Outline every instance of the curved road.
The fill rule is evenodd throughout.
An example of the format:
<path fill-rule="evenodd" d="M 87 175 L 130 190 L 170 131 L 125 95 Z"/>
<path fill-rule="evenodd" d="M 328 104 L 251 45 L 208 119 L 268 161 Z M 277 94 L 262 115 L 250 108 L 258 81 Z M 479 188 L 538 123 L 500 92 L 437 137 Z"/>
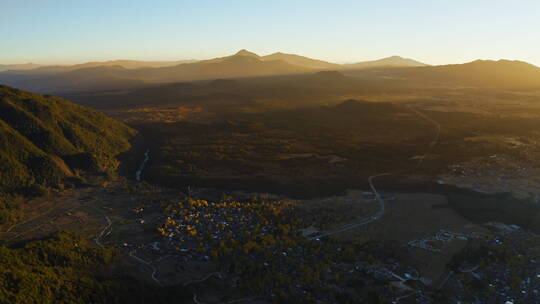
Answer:
<path fill-rule="evenodd" d="M 150 158 L 150 151 L 148 148 L 144 155 L 144 159 L 142 163 L 140 165 L 138 170 L 136 171 L 135 176 L 136 181 L 139 182 L 141 181 L 142 174 L 145 167 Z"/>
<path fill-rule="evenodd" d="M 107 234 L 107 235 L 111 233 L 112 231 L 112 229 L 110 230 L 112 223 L 109 217 L 106 216 L 107 224 L 106 226 L 101 232 L 94 240 L 98 246 L 103 247 L 104 247 L 100 240 L 104 235 L 104 234 L 108 229 L 109 231 Z"/>
<path fill-rule="evenodd" d="M 362 226 L 366 225 L 374 221 L 380 219 L 384 215 L 385 209 L 385 205 L 384 201 L 376 189 L 373 183 L 373 179 L 378 177 L 390 175 L 390 173 L 384 173 L 371 176 L 368 179 L 369 184 L 375 196 L 375 197 L 379 204 L 379 210 L 373 215 L 335 229 L 328 231 L 326 231 L 321 234 L 316 236 L 310 237 L 307 239 L 313 240 L 343 232 Z"/>
<path fill-rule="evenodd" d="M 191 284 L 203 282 L 210 278 L 211 277 L 215 275 L 216 276 L 219 278 L 221 278 L 222 275 L 221 272 L 213 272 L 204 277 L 203 278 L 190 281 L 184 283 L 183 286 L 185 287 Z"/>
<path fill-rule="evenodd" d="M 150 267 L 152 271 L 151 276 L 152 280 L 154 280 L 158 285 L 162 285 L 160 281 L 156 278 L 157 269 L 150 263 L 138 257 L 134 254 L 135 250 L 131 251 L 130 250 L 129 256 L 135 259 L 139 262 Z"/>
<path fill-rule="evenodd" d="M 150 263 L 138 257 L 134 254 L 135 250 L 134 250 L 130 252 L 129 251 L 129 256 L 135 259 L 139 262 L 145 265 L 150 267 L 152 270 L 151 277 L 157 284 L 161 285 L 161 283 L 156 277 L 157 269 Z M 98 246 L 103 247 L 105 246 L 101 243 L 101 238 L 105 235 L 109 235 L 112 231 L 112 223 L 109 217 L 106 216 L 107 224 L 103 229 L 101 232 L 94 240 Z M 107 234 L 104 233 L 107 232 Z"/>

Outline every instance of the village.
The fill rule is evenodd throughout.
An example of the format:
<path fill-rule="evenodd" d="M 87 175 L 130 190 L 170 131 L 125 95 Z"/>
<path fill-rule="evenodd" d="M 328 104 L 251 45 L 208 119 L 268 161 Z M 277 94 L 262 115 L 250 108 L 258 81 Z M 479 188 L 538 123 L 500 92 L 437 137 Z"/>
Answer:
<path fill-rule="evenodd" d="M 507 225 L 500 223 L 486 223 L 485 225 L 493 228 L 495 232 L 492 236 L 473 245 L 465 251 L 463 256 L 459 257 L 456 265 L 456 275 L 449 279 L 445 287 L 445 292 L 455 295 L 453 300 L 470 303 L 503 303 L 507 304 L 520 303 L 540 303 L 540 262 L 538 258 L 540 253 L 540 236 L 515 225 Z"/>
<path fill-rule="evenodd" d="M 328 237 L 308 237 L 328 219 L 322 213 L 320 223 L 310 215 L 309 220 L 300 213 L 296 202 L 265 199 L 236 201 L 230 197 L 220 200 L 210 201 L 186 198 L 178 201 L 160 202 L 161 215 L 154 220 L 159 238 L 144 245 L 127 247 L 131 255 L 147 262 L 153 271 L 149 274 L 154 281 L 166 285 L 168 278 L 162 272 L 161 262 L 167 259 L 177 273 L 196 272 L 192 279 L 187 279 L 182 283 L 195 289 L 200 284 L 219 285 L 227 290 L 218 297 L 197 292 L 198 301 L 206 303 L 233 301 L 238 298 L 255 297 L 260 303 L 279 302 L 300 297 L 307 302 L 319 301 L 323 303 L 365 301 L 369 299 L 383 303 L 437 303 L 441 298 L 447 303 L 466 302 L 475 297 L 483 299 L 489 297 L 490 301 L 476 303 L 522 303 L 524 299 L 539 299 L 540 283 L 540 261 L 534 258 L 540 251 L 540 238 L 518 226 L 499 223 L 485 223 L 492 233 L 466 233 L 441 230 L 433 235 L 411 240 L 398 249 L 382 242 L 365 239 L 345 240 Z M 505 252 L 505 256 L 520 256 L 513 259 L 496 259 L 477 263 L 469 258 L 462 259 L 443 282 L 434 282 L 422 276 L 419 270 L 401 261 L 398 252 L 413 249 L 439 254 L 441 246 L 453 240 L 465 241 L 469 244 L 485 244 L 497 252 Z M 143 206 L 132 210 L 141 225 L 149 220 Z M 527 252 L 517 253 L 534 240 L 536 247 L 528 246 Z M 396 198 L 390 194 L 383 194 L 390 201 Z M 474 289 L 479 285 L 488 287 L 484 290 Z M 370 199 L 369 193 L 365 192 L 363 196 Z"/>
<path fill-rule="evenodd" d="M 136 248 L 130 248 L 132 254 L 146 261 L 160 261 L 164 257 L 174 260 L 178 272 L 193 269 L 190 265 L 203 263 L 207 265 L 206 272 L 198 275 L 206 281 L 217 280 L 226 283 L 231 290 L 239 286 L 250 292 L 248 296 L 257 295 L 271 302 L 281 301 L 301 296 L 307 303 L 317 299 L 325 303 L 340 301 L 362 301 L 368 298 L 390 302 L 417 289 L 406 284 L 423 286 L 416 269 L 401 265 L 391 249 L 381 243 L 364 240 L 345 242 L 330 238 L 310 239 L 303 234 L 303 228 L 315 223 L 306 224 L 300 214 L 296 213 L 295 204 L 290 202 L 247 202 L 227 201 L 213 202 L 189 199 L 178 202 L 163 204 L 163 212 L 158 229 L 161 239 Z M 144 223 L 142 207 L 132 211 L 141 217 L 139 221 Z M 156 271 L 151 274 L 159 281 L 160 273 Z M 199 299 L 204 299 L 204 295 L 199 294 Z"/>

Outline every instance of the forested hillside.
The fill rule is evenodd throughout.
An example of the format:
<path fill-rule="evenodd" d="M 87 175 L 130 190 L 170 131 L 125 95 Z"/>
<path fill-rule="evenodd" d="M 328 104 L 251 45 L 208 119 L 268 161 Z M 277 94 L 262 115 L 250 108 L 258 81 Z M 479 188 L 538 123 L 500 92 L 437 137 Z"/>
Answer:
<path fill-rule="evenodd" d="M 9 202 L 5 197 L 18 193 L 27 195 L 38 194 L 49 188 L 61 188 L 72 178 L 76 178 L 82 173 L 99 173 L 114 170 L 118 165 L 117 156 L 130 148 L 130 140 L 135 133 L 132 129 L 97 112 L 56 97 L 34 94 L 5 86 L 0 86 L 0 216 L 0 221 L 5 220 L 5 216 L 2 211 Z"/>
<path fill-rule="evenodd" d="M 70 233 L 59 233 L 48 238 L 14 246 L 0 246 L 0 303 L 151 303 L 170 303 L 174 300 L 181 304 L 190 296 L 184 289 L 178 286 L 167 288 L 154 287 L 140 282 L 128 276 L 118 275 L 111 277 L 106 273 L 105 269 L 119 253 L 112 247 L 103 248 L 92 246 L 88 241 L 81 237 Z M 96 269 L 104 270 L 98 273 Z"/>

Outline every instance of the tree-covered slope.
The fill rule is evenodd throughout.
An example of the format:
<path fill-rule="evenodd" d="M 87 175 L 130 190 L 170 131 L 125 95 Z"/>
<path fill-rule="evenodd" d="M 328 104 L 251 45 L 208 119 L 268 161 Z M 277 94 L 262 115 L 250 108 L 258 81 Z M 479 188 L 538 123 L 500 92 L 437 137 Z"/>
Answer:
<path fill-rule="evenodd" d="M 83 238 L 74 234 L 62 232 L 48 238 L 10 246 L 0 245 L 0 303 L 26 304 L 41 303 L 185 303 L 191 296 L 182 286 L 161 287 L 148 284 L 122 273 L 107 272 L 107 268 L 119 254 L 115 249 L 96 247 Z"/>
<path fill-rule="evenodd" d="M 136 133 L 132 129 L 93 110 L 72 103 L 57 97 L 39 95 L 0 85 L 0 193 L 20 192 L 34 186 L 53 187 L 60 186 L 65 178 L 82 171 L 95 173 L 114 170 L 118 165 L 117 155 L 130 149 L 129 139 Z"/>

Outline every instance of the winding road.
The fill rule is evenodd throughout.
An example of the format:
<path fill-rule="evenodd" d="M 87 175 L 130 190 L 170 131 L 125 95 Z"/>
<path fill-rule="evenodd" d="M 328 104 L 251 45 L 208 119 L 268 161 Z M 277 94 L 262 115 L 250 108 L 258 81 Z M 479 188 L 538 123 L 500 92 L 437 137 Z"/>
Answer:
<path fill-rule="evenodd" d="M 112 223 L 109 217 L 106 216 L 107 225 L 106 226 L 101 232 L 94 240 L 98 246 L 103 247 L 105 246 L 101 243 L 101 238 L 104 237 L 105 232 L 108 231 L 107 235 L 109 235 L 112 231 L 112 227 L 111 229 Z"/>
<path fill-rule="evenodd" d="M 211 277 L 215 275 L 219 278 L 221 278 L 222 275 L 221 272 L 213 272 L 204 277 L 203 278 L 190 281 L 183 284 L 184 287 L 189 285 L 191 284 L 203 282 L 210 278 Z"/>
<path fill-rule="evenodd" d="M 323 232 L 323 233 L 309 238 L 307 239 L 313 240 L 320 239 L 320 238 L 329 236 L 363 226 L 381 218 L 384 214 L 385 210 L 385 205 L 384 201 L 376 189 L 373 183 L 373 179 L 378 177 L 390 175 L 390 173 L 383 173 L 375 175 L 368 177 L 368 182 L 375 196 L 375 197 L 379 204 L 379 210 L 373 215 L 335 229 Z"/>
<path fill-rule="evenodd" d="M 157 284 L 161 286 L 163 284 L 157 279 L 156 275 L 157 271 L 157 268 L 155 267 L 150 263 L 140 258 L 134 254 L 135 250 L 131 251 L 130 250 L 129 256 L 133 258 L 139 262 L 151 268 L 152 271 L 151 276 L 152 280 L 156 282 Z"/>
<path fill-rule="evenodd" d="M 150 151 L 149 149 L 145 152 L 144 157 L 144 159 L 139 168 L 136 172 L 135 177 L 136 181 L 139 182 L 141 181 L 142 174 L 145 167 L 150 158 Z"/>

